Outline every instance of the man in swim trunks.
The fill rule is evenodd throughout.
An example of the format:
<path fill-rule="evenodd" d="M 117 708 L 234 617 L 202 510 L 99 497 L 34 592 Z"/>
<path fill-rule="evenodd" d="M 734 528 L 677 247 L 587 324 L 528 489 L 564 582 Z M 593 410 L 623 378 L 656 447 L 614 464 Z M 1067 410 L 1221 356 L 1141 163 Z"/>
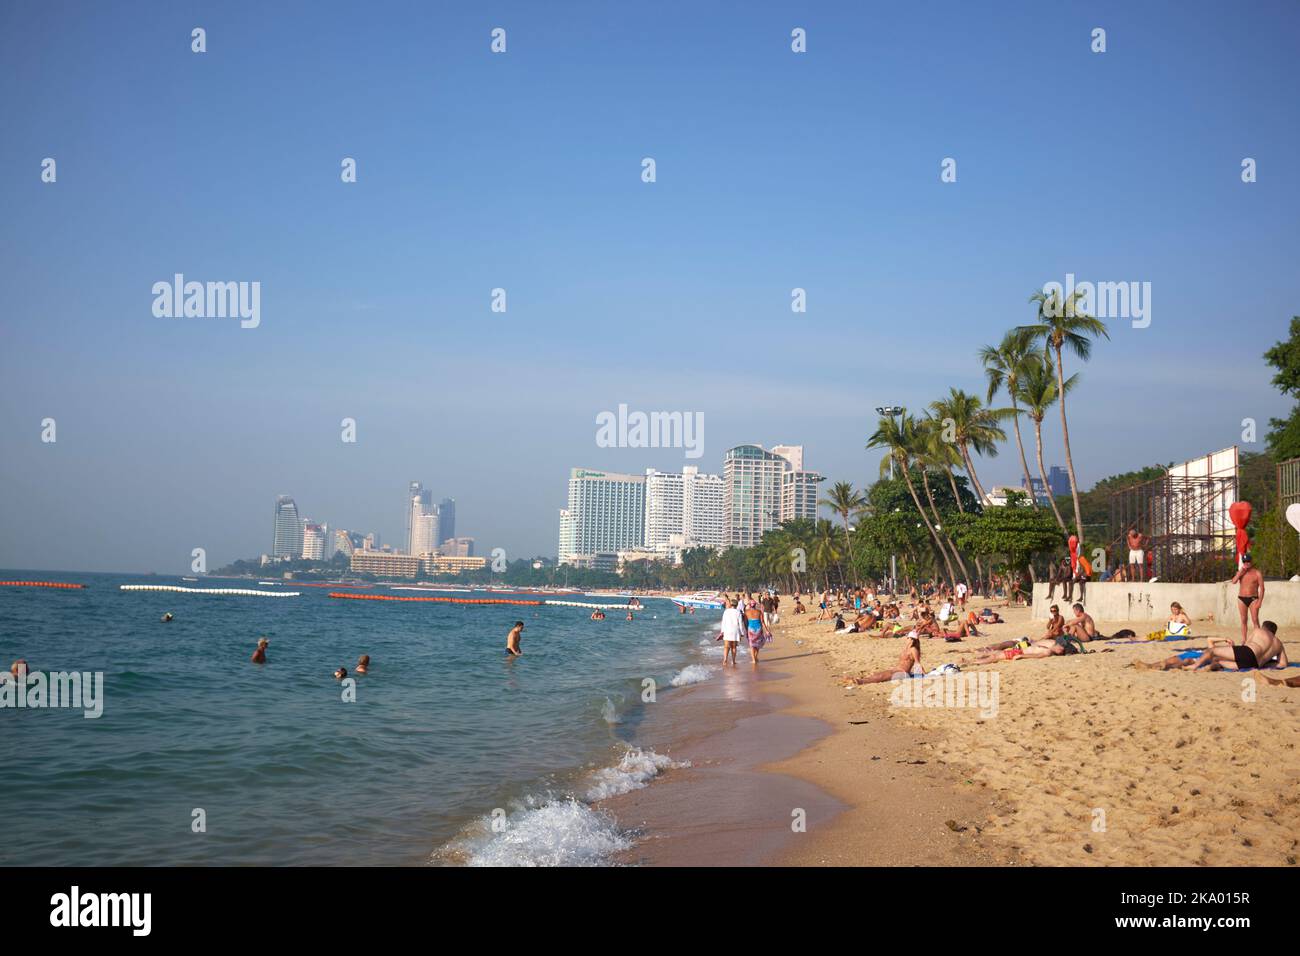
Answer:
<path fill-rule="evenodd" d="M 1144 542 L 1144 536 L 1137 530 L 1136 525 L 1131 525 L 1127 532 L 1126 537 L 1129 550 L 1128 554 L 1129 576 L 1128 580 L 1144 580 L 1145 561 Z"/>
<path fill-rule="evenodd" d="M 512 657 L 522 656 L 522 651 L 520 647 L 520 640 L 522 631 L 525 625 L 523 621 L 516 621 L 507 636 L 505 656 Z"/>
<path fill-rule="evenodd" d="M 1185 651 L 1157 663 L 1134 662 L 1134 667 L 1141 670 L 1168 670 L 1180 668 L 1189 670 L 1216 669 L 1236 670 L 1259 669 L 1270 666 L 1277 669 L 1283 669 L 1289 666 L 1284 645 L 1276 635 L 1277 625 L 1271 621 L 1266 621 L 1251 632 L 1247 641 L 1237 646 L 1222 638 L 1210 638 L 1208 649 L 1195 655 Z"/>
<path fill-rule="evenodd" d="M 1238 607 L 1242 630 L 1242 642 L 1246 643 L 1248 614 L 1253 628 L 1258 630 L 1260 626 L 1259 616 L 1265 593 L 1264 575 L 1253 565 L 1251 553 L 1247 552 L 1242 557 L 1242 566 L 1229 583 L 1239 584 Z"/>
<path fill-rule="evenodd" d="M 263 664 L 266 662 L 266 649 L 270 641 L 266 637 L 259 638 L 257 646 L 251 658 L 252 663 Z"/>
<path fill-rule="evenodd" d="M 1077 638 L 1084 643 L 1098 638 L 1098 633 L 1094 621 L 1090 615 L 1086 613 L 1083 604 L 1075 603 L 1072 607 L 1074 615 L 1074 620 L 1064 625 L 1064 633 Z"/>

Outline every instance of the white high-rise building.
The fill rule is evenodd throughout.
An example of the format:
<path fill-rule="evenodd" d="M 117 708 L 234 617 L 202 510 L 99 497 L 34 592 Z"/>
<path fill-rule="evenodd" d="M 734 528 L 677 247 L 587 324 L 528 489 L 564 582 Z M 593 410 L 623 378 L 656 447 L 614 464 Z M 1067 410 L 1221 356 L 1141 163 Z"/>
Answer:
<path fill-rule="evenodd" d="M 294 500 L 290 496 L 282 495 L 277 497 L 274 515 L 274 536 L 272 556 L 276 558 L 296 559 L 302 556 L 303 536 L 303 529 Z"/>
<path fill-rule="evenodd" d="M 439 543 L 440 520 L 437 511 L 425 511 L 427 512 L 411 515 L 412 526 L 409 545 L 409 553 L 415 555 L 421 555 L 435 550 Z"/>
<path fill-rule="evenodd" d="M 758 543 L 764 533 L 777 527 L 783 522 L 800 518 L 815 518 L 817 513 L 817 484 L 825 478 L 819 474 L 804 469 L 804 446 L 776 445 L 770 452 L 758 445 L 741 445 L 728 450 L 724 457 L 724 488 L 725 544 L 734 547 L 750 547 Z"/>
<path fill-rule="evenodd" d="M 324 560 L 326 556 L 326 529 L 324 525 L 308 520 L 303 522 L 302 558 L 308 560 Z"/>
<path fill-rule="evenodd" d="M 804 446 L 795 446 L 777 445 L 772 447 L 772 452 L 786 459 L 795 471 L 803 471 Z"/>
<path fill-rule="evenodd" d="M 573 563 L 576 556 L 615 555 L 620 551 L 640 546 L 644 539 L 646 477 L 575 468 L 571 470 L 568 486 L 568 507 L 561 511 L 558 556 L 560 563 Z"/>
<path fill-rule="evenodd" d="M 411 481 L 408 487 L 405 522 L 407 554 L 417 555 L 422 552 L 416 549 L 417 545 L 424 542 L 416 540 L 418 519 L 425 515 L 436 512 L 432 501 L 431 491 L 425 489 L 419 481 Z M 423 550 L 429 550 L 438 543 L 435 538 L 433 545 Z"/>
<path fill-rule="evenodd" d="M 815 472 L 802 470 L 790 470 L 783 475 L 781 521 L 786 522 L 806 518 L 817 519 L 818 484 L 825 480 L 825 476 Z"/>
<path fill-rule="evenodd" d="M 651 550 L 679 552 L 682 547 L 720 547 L 724 545 L 724 482 L 719 475 L 700 474 L 696 466 L 684 466 L 681 473 L 663 473 L 649 468 L 646 474 L 645 546 Z"/>

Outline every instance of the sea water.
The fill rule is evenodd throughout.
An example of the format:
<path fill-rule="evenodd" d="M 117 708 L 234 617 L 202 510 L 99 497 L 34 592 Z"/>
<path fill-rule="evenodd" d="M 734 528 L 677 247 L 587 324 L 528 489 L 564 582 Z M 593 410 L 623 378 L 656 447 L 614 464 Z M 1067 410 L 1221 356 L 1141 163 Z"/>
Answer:
<path fill-rule="evenodd" d="M 92 720 L 76 709 L 0 709 L 0 742 L 6 755 L 0 809 L 9 837 L 0 843 L 0 865 L 219 865 L 374 864 L 562 865 L 603 863 L 636 839 L 594 803 L 683 769 L 673 757 L 637 746 L 637 727 L 650 704 L 713 675 L 715 612 L 683 616 L 668 600 L 648 599 L 631 623 L 620 610 L 595 623 L 582 608 L 331 599 L 330 588 L 155 576 L 2 571 L 0 579 L 82 581 L 82 591 L 0 587 L 0 666 L 24 657 L 32 671 L 103 672 L 103 714 Z M 300 597 L 219 596 L 118 590 L 122 583 L 301 591 Z M 370 673 L 356 676 L 354 702 L 332 672 L 342 665 L 352 672 L 360 654 L 371 655 Z M 521 659 L 505 658 L 505 635 L 515 620 L 525 621 Z M 249 663 L 259 636 L 270 638 L 265 666 Z M 378 586 L 348 593 L 412 596 L 418 593 Z"/>

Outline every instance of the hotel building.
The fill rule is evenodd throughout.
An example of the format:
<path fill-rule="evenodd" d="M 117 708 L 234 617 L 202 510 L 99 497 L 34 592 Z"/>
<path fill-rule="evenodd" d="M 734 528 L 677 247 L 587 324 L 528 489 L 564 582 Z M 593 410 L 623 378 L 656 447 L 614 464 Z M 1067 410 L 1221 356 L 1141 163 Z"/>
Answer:
<path fill-rule="evenodd" d="M 578 559 L 608 554 L 613 561 L 618 551 L 640 546 L 644 539 L 646 476 L 619 474 L 574 467 L 571 471 L 568 486 L 568 507 L 560 512 L 559 563 L 578 564 Z"/>
<path fill-rule="evenodd" d="M 719 475 L 700 474 L 696 466 L 684 466 L 681 473 L 668 473 L 647 469 L 645 483 L 645 548 L 662 553 L 672 553 L 674 560 L 683 547 L 721 547 L 725 544 L 724 531 L 724 481 Z"/>
<path fill-rule="evenodd" d="M 770 452 L 759 445 L 747 444 L 729 449 L 724 456 L 724 537 L 726 545 L 732 547 L 752 547 L 760 541 L 763 534 L 784 522 L 801 518 L 815 518 L 817 513 L 817 485 L 825 477 L 803 468 L 804 446 L 777 445 Z"/>
<path fill-rule="evenodd" d="M 303 529 L 294 500 L 290 496 L 282 495 L 277 497 L 274 514 L 274 533 L 272 557 L 283 559 L 298 559 L 303 553 Z"/>

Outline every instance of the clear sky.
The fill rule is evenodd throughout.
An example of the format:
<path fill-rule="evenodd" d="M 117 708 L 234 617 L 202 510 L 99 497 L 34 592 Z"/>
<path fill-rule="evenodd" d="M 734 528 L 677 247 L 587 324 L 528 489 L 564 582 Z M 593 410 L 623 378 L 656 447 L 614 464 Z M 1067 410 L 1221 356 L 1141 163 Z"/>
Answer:
<path fill-rule="evenodd" d="M 1049 280 L 1150 281 L 1151 326 L 1115 319 L 1071 399 L 1071 428 L 1081 482 L 1239 443 L 1243 420 L 1285 413 L 1261 356 L 1299 311 L 1300 6 L 1293 2 L 993 3 L 83 3 L 18 1 L 0 5 L 0 567 L 184 571 L 193 547 L 205 547 L 211 566 L 270 550 L 274 496 L 293 494 L 304 516 L 399 541 L 407 481 L 458 499 L 458 531 L 514 557 L 553 553 L 569 467 L 721 470 L 722 452 L 740 442 L 805 444 L 807 466 L 861 486 L 877 476 L 880 454 L 862 450 L 881 403 L 921 407 L 951 386 L 983 389 L 976 349 L 1034 317 L 1027 297 Z M 618 406 L 704 413 L 704 457 L 689 462 L 680 450 L 597 448 L 595 416 Z M 155 318 L 151 287 L 178 272 L 193 280 L 261 282 L 261 326 L 242 330 L 235 319 Z M 985 484 L 1015 479 L 1014 445 L 980 469 Z M 1055 425 L 1048 427 L 1048 464 L 1063 462 Z M 808 312 L 791 313 L 791 288 L 807 289 Z M 207 53 L 191 53 L 191 28 L 207 29 Z M 340 182 L 342 158 L 357 159 L 358 182 Z M 790 51 L 792 28 L 806 28 L 808 53 Z M 507 53 L 489 51 L 492 28 L 507 30 Z M 1241 182 L 1242 158 L 1258 161 L 1258 183 Z M 939 181 L 944 157 L 957 159 L 957 183 Z M 340 441 L 342 418 L 357 420 L 356 444 Z M 489 310 L 494 287 L 507 289 L 507 312 Z M 641 182 L 642 158 L 656 159 L 657 183 Z M 1093 27 L 1106 29 L 1106 53 L 1090 52 Z M 56 419 L 57 442 L 41 442 L 41 419 Z M 57 160 L 57 183 L 41 182 L 43 158 Z"/>

